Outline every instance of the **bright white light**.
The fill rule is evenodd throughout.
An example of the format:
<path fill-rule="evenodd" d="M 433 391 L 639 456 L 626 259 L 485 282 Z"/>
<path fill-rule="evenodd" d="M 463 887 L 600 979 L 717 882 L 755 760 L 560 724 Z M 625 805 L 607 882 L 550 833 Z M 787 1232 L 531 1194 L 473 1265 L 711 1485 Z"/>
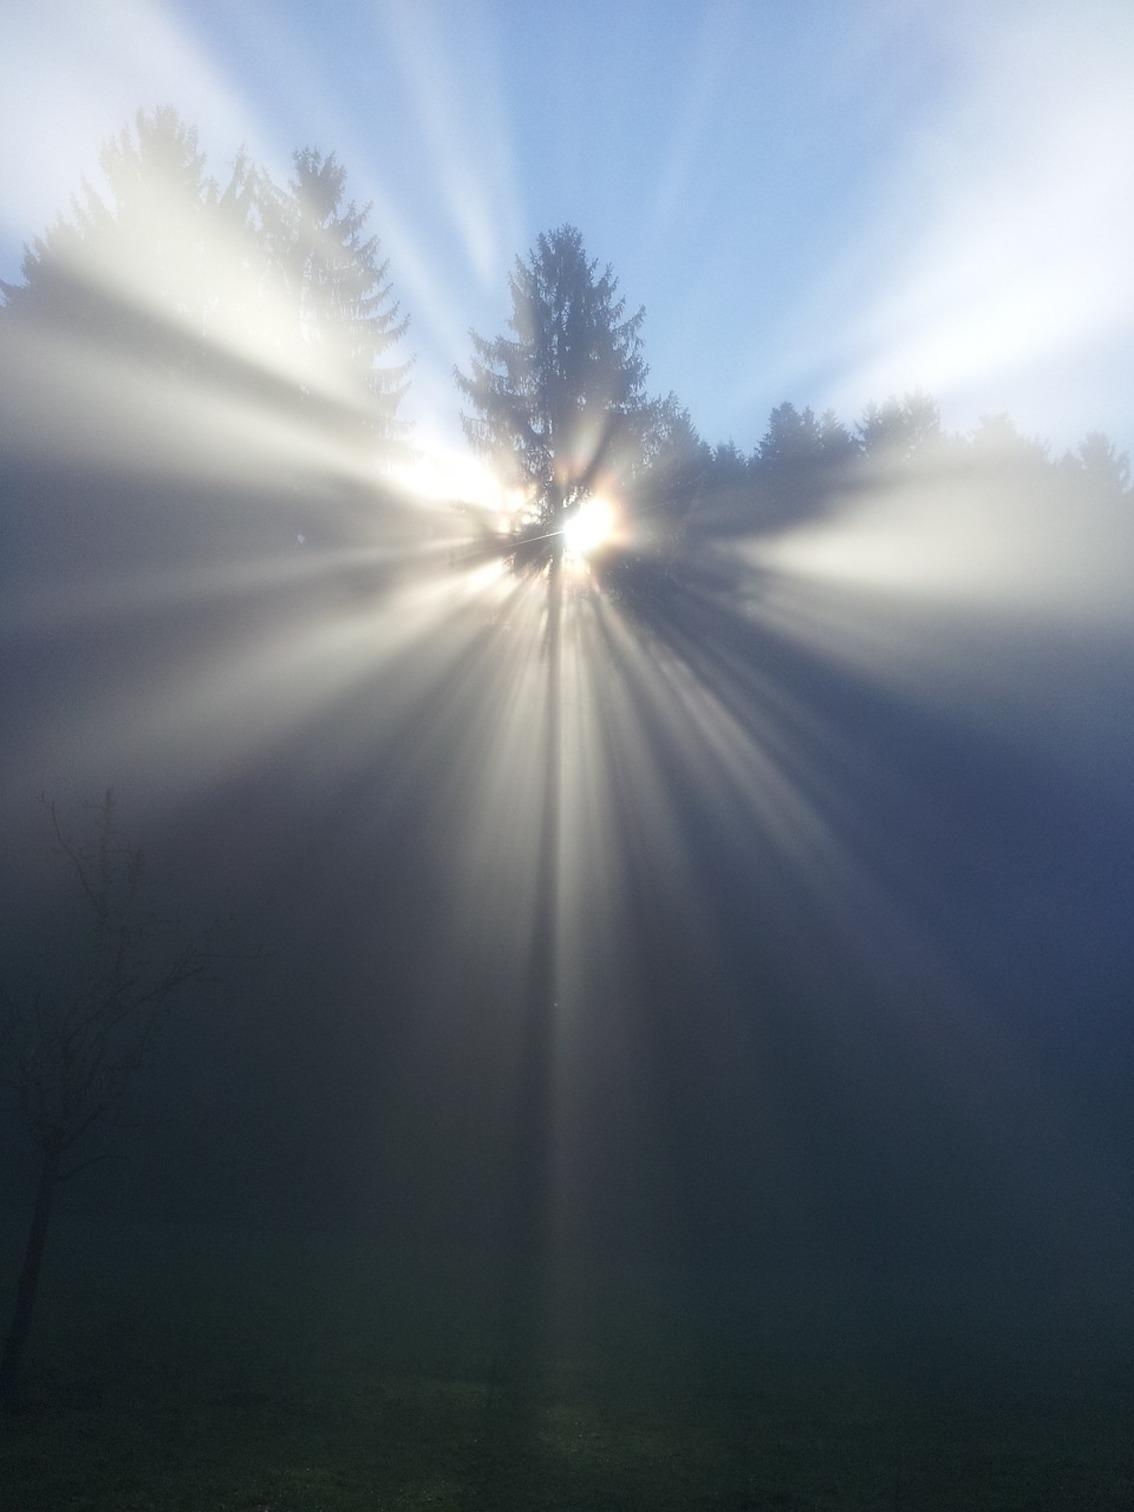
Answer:
<path fill-rule="evenodd" d="M 609 503 L 601 498 L 592 498 L 583 502 L 563 526 L 564 547 L 567 555 L 576 558 L 586 558 L 609 540 L 613 529 L 613 512 Z"/>
<path fill-rule="evenodd" d="M 425 447 L 412 460 L 389 464 L 382 469 L 395 485 L 426 502 L 458 502 L 477 505 L 495 513 L 504 512 L 505 497 L 498 479 L 483 462 L 427 436 Z"/>

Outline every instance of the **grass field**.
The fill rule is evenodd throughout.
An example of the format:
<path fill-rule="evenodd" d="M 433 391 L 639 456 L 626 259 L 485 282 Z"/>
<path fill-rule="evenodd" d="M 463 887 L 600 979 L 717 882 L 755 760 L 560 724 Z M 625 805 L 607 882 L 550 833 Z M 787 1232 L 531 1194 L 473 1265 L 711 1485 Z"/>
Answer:
<path fill-rule="evenodd" d="M 981 1314 L 962 1275 L 864 1277 L 556 1264 L 536 1285 L 530 1268 L 476 1253 L 398 1251 L 360 1236 L 269 1234 L 233 1227 L 132 1226 L 63 1219 L 51 1237 L 21 1409 L 0 1419 L 0 1507 L 7 1512 L 405 1512 L 426 1508 L 666 1512 L 675 1509 L 1077 1509 L 1103 1512 L 1134 1507 L 1134 1353 L 1121 1335 L 1086 1351 L 1073 1326 L 1051 1327 L 1044 1299 L 1010 1286 Z M 18 1215 L 3 1218 L 4 1288 L 14 1285 L 21 1229 Z"/>

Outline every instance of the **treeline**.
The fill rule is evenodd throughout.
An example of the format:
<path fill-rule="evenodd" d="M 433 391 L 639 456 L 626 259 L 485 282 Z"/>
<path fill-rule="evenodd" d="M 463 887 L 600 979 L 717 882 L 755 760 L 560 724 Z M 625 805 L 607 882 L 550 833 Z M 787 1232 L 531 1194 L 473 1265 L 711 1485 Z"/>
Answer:
<path fill-rule="evenodd" d="M 84 182 L 68 211 L 26 249 L 20 282 L 3 284 L 2 357 L 8 389 L 39 394 L 39 408 L 23 429 L 74 425 L 96 391 L 99 409 L 88 429 L 118 426 L 118 446 L 147 443 L 155 389 L 171 401 L 165 415 L 181 406 L 196 457 L 209 450 L 210 425 L 247 403 L 249 436 L 270 423 L 284 453 L 300 434 L 370 457 L 406 447 L 408 438 L 398 416 L 411 364 L 394 353 L 407 328 L 378 239 L 367 227 L 369 207 L 349 198 L 345 171 L 336 158 L 309 147 L 294 152 L 291 178 L 282 185 L 240 150 L 222 183 L 208 174 L 196 131 L 167 107 L 137 116 L 99 155 L 105 189 Z M 641 526 L 642 542 L 671 552 L 691 527 L 718 534 L 773 528 L 826 508 L 849 490 L 903 477 L 979 474 L 1083 498 L 1114 500 L 1131 495 L 1130 462 L 1101 431 L 1089 434 L 1074 452 L 1055 457 L 1043 443 L 1020 434 L 1006 415 L 989 416 L 965 436 L 945 431 L 936 402 L 920 393 L 871 405 L 856 423 L 784 402 L 772 411 L 763 437 L 751 451 L 705 441 L 674 395 L 646 405 L 637 331 L 642 315 L 625 317 L 613 300 L 616 281 L 586 262 L 579 235 L 567 227 L 550 241 L 566 242 L 617 335 L 616 313 L 626 326 L 605 371 L 618 373 L 623 389 L 601 401 L 639 448 L 637 462 L 620 468 L 627 504 Z M 522 330 L 493 344 L 474 337 L 473 377 L 456 376 L 463 393 L 490 417 L 494 398 L 511 405 L 530 378 L 511 384 L 509 370 L 526 337 Z M 628 428 L 628 394 L 648 424 Z M 546 434 L 532 437 L 551 456 Z M 219 451 L 237 444 L 225 432 Z"/>
<path fill-rule="evenodd" d="M 862 499 L 904 495 L 951 509 L 959 500 L 982 501 L 991 509 L 1009 498 L 1028 501 L 1037 529 L 1053 517 L 1042 509 L 1083 511 L 1134 504 L 1129 460 L 1102 431 L 1090 432 L 1075 450 L 1055 455 L 1047 444 L 1021 433 L 1006 413 L 986 416 L 968 433 L 946 430 L 936 400 L 917 392 L 868 406 L 857 423 L 847 424 L 830 409 L 820 414 L 785 401 L 772 410 L 763 439 L 747 454 L 730 441 L 711 447 L 687 427 L 679 445 L 663 451 L 634 489 L 635 537 L 644 547 L 603 565 L 606 581 L 632 598 L 653 597 L 676 576 L 716 589 L 733 582 L 740 567 L 726 548 L 733 539 L 776 532 L 830 515 Z"/>
<path fill-rule="evenodd" d="M 240 150 L 222 184 L 208 174 L 196 131 L 168 107 L 137 115 L 99 154 L 106 189 L 99 191 L 84 180 L 68 211 L 25 249 L 19 283 L 2 283 L 4 362 L 18 383 L 21 363 L 33 370 L 27 376 L 65 384 L 84 363 L 103 365 L 107 390 L 120 374 L 128 388 L 141 369 L 148 385 L 163 384 L 176 400 L 189 403 L 205 389 L 270 410 L 278 417 L 313 422 L 342 439 L 389 449 L 403 436 L 397 413 L 409 365 L 391 357 L 408 324 L 393 293 L 378 238 L 367 231 L 368 208 L 348 197 L 345 171 L 334 156 L 308 148 L 293 153 L 291 178 L 281 185 Z"/>
<path fill-rule="evenodd" d="M 1076 450 L 1055 457 L 1045 443 L 1021 434 L 1007 414 L 986 415 L 968 434 L 945 430 L 938 404 L 931 397 L 917 392 L 868 406 L 858 423 L 848 427 L 831 409 L 819 414 L 786 401 L 772 410 L 763 439 L 745 455 L 731 442 L 701 451 L 699 477 L 704 492 L 717 497 L 722 520 L 746 500 L 771 523 L 821 505 L 831 494 L 856 486 L 972 475 L 1061 490 L 1085 498 L 1112 500 L 1131 495 L 1130 461 L 1101 430 L 1089 433 Z"/>

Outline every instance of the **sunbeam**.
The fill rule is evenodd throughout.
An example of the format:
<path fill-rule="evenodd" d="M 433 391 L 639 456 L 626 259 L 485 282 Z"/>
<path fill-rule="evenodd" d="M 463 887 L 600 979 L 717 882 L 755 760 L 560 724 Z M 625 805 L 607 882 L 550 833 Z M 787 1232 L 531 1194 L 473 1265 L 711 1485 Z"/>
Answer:
<path fill-rule="evenodd" d="M 800 18 L 791 7 L 525 9 L 498 5 L 199 6 L 131 0 L 98 20 L 76 6 L 20 15 L 8 36 L 12 151 L 0 171 L 0 686 L 7 737 L 1 755 L 0 1135 L 18 1142 L 0 1185 L 0 1257 L 24 1249 L 0 1370 L 15 1501 L 28 1512 L 99 1506 L 573 1508 L 984 1506 L 1125 1506 L 1132 1219 L 1129 983 L 1134 977 L 1134 500 L 1130 464 L 1131 27 L 1120 7 L 864 7 Z M 119 1134 L 136 1138 L 137 1168 L 102 1165 Z"/>

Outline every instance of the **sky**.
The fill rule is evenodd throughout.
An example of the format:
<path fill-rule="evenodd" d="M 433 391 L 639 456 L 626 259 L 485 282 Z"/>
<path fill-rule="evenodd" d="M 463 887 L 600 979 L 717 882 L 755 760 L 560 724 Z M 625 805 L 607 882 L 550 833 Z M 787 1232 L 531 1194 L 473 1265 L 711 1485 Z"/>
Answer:
<path fill-rule="evenodd" d="M 614 266 L 630 308 L 646 307 L 643 335 L 653 391 L 677 393 L 706 439 L 755 446 L 773 406 L 786 398 L 856 419 L 866 402 L 921 388 L 939 398 L 947 425 L 964 429 L 999 411 L 1062 451 L 1096 427 L 1134 449 L 1134 283 L 1128 268 L 1134 225 L 1134 9 L 1122 2 L 924 5 L 915 0 L 803 5 L 582 2 L 565 8 L 508 2 L 223 4 L 216 0 L 19 0 L 7 9 L 0 113 L 9 145 L 0 168 L 0 278 L 16 276 L 22 245 L 64 208 L 84 173 L 97 180 L 97 148 L 139 109 L 171 104 L 196 125 L 217 178 L 241 144 L 282 178 L 295 146 L 336 151 L 390 258 L 390 276 L 412 324 L 403 349 L 416 360 L 406 411 L 421 443 L 457 444 L 459 404 L 451 369 L 469 356 L 468 327 L 493 336 L 508 316 L 507 269 L 543 229 L 576 223 L 592 256 Z"/>

